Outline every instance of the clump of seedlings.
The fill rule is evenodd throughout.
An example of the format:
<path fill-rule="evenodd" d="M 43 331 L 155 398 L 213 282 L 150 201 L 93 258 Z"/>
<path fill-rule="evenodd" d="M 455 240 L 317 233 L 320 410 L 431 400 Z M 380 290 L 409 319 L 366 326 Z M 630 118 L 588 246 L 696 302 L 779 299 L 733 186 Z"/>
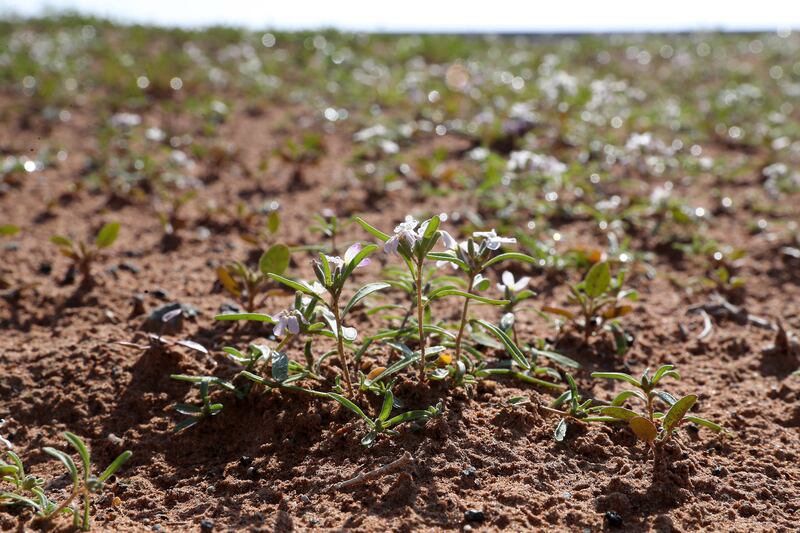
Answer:
<path fill-rule="evenodd" d="M 45 483 L 43 479 L 27 473 L 19 456 L 11 450 L 7 452 L 8 462 L 0 460 L 0 470 L 2 481 L 11 484 L 12 488 L 0 494 L 0 502 L 4 505 L 17 505 L 31 507 L 41 521 L 49 521 L 62 514 L 73 515 L 73 526 L 87 532 L 90 528 L 90 517 L 91 495 L 102 492 L 104 485 L 131 456 L 132 452 L 126 451 L 121 454 L 99 475 L 93 475 L 90 453 L 84 442 L 76 434 L 65 432 L 64 437 L 79 456 L 82 469 L 78 468 L 70 455 L 60 450 L 50 447 L 44 447 L 44 452 L 59 460 L 65 467 L 72 483 L 68 497 L 59 503 L 45 493 Z M 79 502 L 82 498 L 82 508 Z"/>
<path fill-rule="evenodd" d="M 616 277 L 612 278 L 608 262 L 595 263 L 580 283 L 570 286 L 569 302 L 580 307 L 577 311 L 551 306 L 542 307 L 544 312 L 562 317 L 575 328 L 583 333 L 583 340 L 586 345 L 594 333 L 606 329 L 613 331 L 620 328 L 616 320 L 634 311 L 632 307 L 627 301 L 634 301 L 638 299 L 638 293 L 631 289 L 623 289 L 624 272 L 620 272 Z"/>
<path fill-rule="evenodd" d="M 247 312 L 253 312 L 263 305 L 263 301 L 257 303 L 256 299 L 259 294 L 270 282 L 269 274 L 283 274 L 289 265 L 291 252 L 287 246 L 282 244 L 275 244 L 265 251 L 260 257 L 257 269 L 252 269 L 243 263 L 238 261 L 225 265 L 219 266 L 216 271 L 219 282 L 231 295 L 238 299 Z"/>
<path fill-rule="evenodd" d="M 618 394 L 608 406 L 596 407 L 592 409 L 604 417 L 610 417 L 616 421 L 626 423 L 638 438 L 656 450 L 656 458 L 661 447 L 668 442 L 684 422 L 690 422 L 717 432 L 723 431 L 722 426 L 709 420 L 688 414 L 697 401 L 697 396 L 692 394 L 678 398 L 658 387 L 660 383 L 665 378 L 681 379 L 673 365 L 662 365 L 651 377 L 648 368 L 638 379 L 626 373 L 614 372 L 593 372 L 592 377 L 622 381 L 634 387 Z M 642 408 L 634 409 L 626 407 L 627 402 L 636 400 Z M 666 412 L 659 407 L 666 407 Z"/>
<path fill-rule="evenodd" d="M 121 225 L 117 222 L 111 222 L 104 225 L 98 232 L 93 241 L 75 241 L 67 236 L 55 235 L 49 240 L 58 247 L 61 254 L 69 258 L 72 262 L 72 268 L 77 270 L 82 278 L 82 284 L 89 285 L 93 284 L 92 266 L 101 256 L 102 250 L 112 246 L 117 239 Z"/>

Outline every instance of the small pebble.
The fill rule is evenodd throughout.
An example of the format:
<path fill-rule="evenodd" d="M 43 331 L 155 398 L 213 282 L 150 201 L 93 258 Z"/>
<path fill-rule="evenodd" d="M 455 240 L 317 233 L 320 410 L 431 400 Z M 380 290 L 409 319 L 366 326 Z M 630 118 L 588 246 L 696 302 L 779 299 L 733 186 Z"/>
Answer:
<path fill-rule="evenodd" d="M 474 509 L 470 509 L 464 512 L 464 517 L 467 522 L 483 522 L 485 519 L 485 515 L 483 510 Z"/>
<path fill-rule="evenodd" d="M 201 532 L 207 533 L 213 531 L 214 527 L 214 523 L 213 520 L 209 519 L 203 519 L 200 523 L 200 528 Z"/>
<path fill-rule="evenodd" d="M 623 524 L 623 520 L 621 516 L 617 513 L 613 511 L 607 511 L 605 514 L 605 518 L 608 523 L 610 527 L 621 527 Z"/>

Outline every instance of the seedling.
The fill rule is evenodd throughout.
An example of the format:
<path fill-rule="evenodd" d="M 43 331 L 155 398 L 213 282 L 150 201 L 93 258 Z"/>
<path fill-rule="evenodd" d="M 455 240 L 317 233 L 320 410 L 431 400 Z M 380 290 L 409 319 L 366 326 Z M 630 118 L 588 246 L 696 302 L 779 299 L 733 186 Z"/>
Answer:
<path fill-rule="evenodd" d="M 592 408 L 603 416 L 627 423 L 637 437 L 652 446 L 660 446 L 669 441 L 680 425 L 687 421 L 718 432 L 724 429 L 713 421 L 687 414 L 697 401 L 697 395 L 688 395 L 678 399 L 667 392 L 656 388 L 662 379 L 669 377 L 680 380 L 680 374 L 675 370 L 673 365 L 663 365 L 650 378 L 649 369 L 645 370 L 639 380 L 626 373 L 612 372 L 593 372 L 592 377 L 618 380 L 626 382 L 635 388 L 618 393 L 609 406 Z M 645 411 L 641 413 L 622 406 L 630 399 L 635 399 L 645 404 Z M 658 402 L 669 408 L 666 414 L 656 410 Z"/>
<path fill-rule="evenodd" d="M 595 416 L 590 409 L 593 403 L 592 399 L 583 400 L 571 375 L 565 373 L 565 377 L 569 388 L 547 406 L 539 406 L 543 411 L 554 414 L 559 415 L 560 418 L 554 429 L 553 436 L 554 440 L 558 442 L 563 441 L 566 436 L 568 429 L 568 424 L 570 420 L 585 422 L 610 422 L 617 419 L 607 416 Z"/>
<path fill-rule="evenodd" d="M 230 294 L 239 299 L 246 311 L 251 313 L 262 304 L 256 304 L 256 298 L 259 293 L 270 281 L 269 274 L 283 274 L 290 264 L 290 251 L 288 247 L 282 244 L 275 244 L 262 254 L 257 270 L 253 270 L 240 262 L 235 262 L 226 266 L 217 267 L 217 276 L 221 284 Z"/>
<path fill-rule="evenodd" d="M 18 503 L 32 507 L 41 519 L 48 520 L 60 514 L 73 514 L 73 526 L 88 531 L 90 527 L 90 513 L 91 495 L 103 491 L 104 483 L 131 457 L 132 452 L 126 451 L 121 454 L 98 476 L 94 476 L 91 471 L 91 460 L 89 452 L 83 441 L 76 435 L 66 431 L 63 435 L 80 457 L 83 471 L 79 471 L 70 454 L 47 446 L 43 450 L 48 454 L 59 460 L 66 468 L 72 481 L 72 488 L 69 497 L 58 505 L 46 496 L 43 489 L 44 483 L 40 478 L 25 474 L 23 464 L 17 455 L 12 452 L 8 452 L 10 463 L 0 460 L 0 471 L 3 475 L 2 480 L 12 483 L 15 487 L 14 492 L 5 492 L 0 495 L 0 500 L 4 499 L 11 503 Z M 83 509 L 79 511 L 79 504 L 72 502 L 83 496 Z"/>
<path fill-rule="evenodd" d="M 603 328 L 606 323 L 628 314 L 633 310 L 632 306 L 624 301 L 635 301 L 638 297 L 638 293 L 634 290 L 623 290 L 624 272 L 612 280 L 609 266 L 607 262 L 595 263 L 582 282 L 570 287 L 571 293 L 569 297 L 570 303 L 576 304 L 581 308 L 578 313 L 563 308 L 548 306 L 543 308 L 544 312 L 561 316 L 568 320 L 583 332 L 584 343 L 588 344 L 590 338 L 594 332 Z"/>
<path fill-rule="evenodd" d="M 206 419 L 216 415 L 223 410 L 223 405 L 220 403 L 212 403 L 209 393 L 210 386 L 214 385 L 229 391 L 235 391 L 236 387 L 230 382 L 211 376 L 202 376 L 170 375 L 172 379 L 198 384 L 201 403 L 199 406 L 195 405 L 179 403 L 174 406 L 176 411 L 189 417 L 178 424 L 174 429 L 176 433 L 193 426 Z"/>
<path fill-rule="evenodd" d="M 391 390 L 386 390 L 380 412 L 377 417 L 371 418 L 356 404 L 342 395 L 333 393 L 327 395 L 360 417 L 365 423 L 369 429 L 368 433 L 361 439 L 361 444 L 367 447 L 373 445 L 379 435 L 398 436 L 398 432 L 392 428 L 402 423 L 416 421 L 423 423 L 441 414 L 443 407 L 441 402 L 424 410 L 411 410 L 389 418 L 394 405 L 394 396 Z"/>
<path fill-rule="evenodd" d="M 91 284 L 92 280 L 91 267 L 94 262 L 100 257 L 102 250 L 111 246 L 117 239 L 120 228 L 120 224 L 116 222 L 111 222 L 104 225 L 96 235 L 93 244 L 83 240 L 76 242 L 66 236 L 58 235 L 51 237 L 50 241 L 59 247 L 60 253 L 72 260 L 74 267 L 80 272 L 84 284 Z"/>
<path fill-rule="evenodd" d="M 338 254 L 337 239 L 339 233 L 342 225 L 335 213 L 329 210 L 325 210 L 322 215 L 315 215 L 314 217 L 315 223 L 311 226 L 310 231 L 317 233 L 330 240 L 330 244 L 331 254 L 334 255 Z"/>

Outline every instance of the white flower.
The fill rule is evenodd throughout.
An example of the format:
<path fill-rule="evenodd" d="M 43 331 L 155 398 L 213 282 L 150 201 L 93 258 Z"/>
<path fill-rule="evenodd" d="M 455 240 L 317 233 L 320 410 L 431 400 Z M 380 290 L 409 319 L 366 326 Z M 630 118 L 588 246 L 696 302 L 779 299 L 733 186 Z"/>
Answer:
<path fill-rule="evenodd" d="M 289 311 L 285 310 L 273 317 L 277 322 L 273 329 L 273 334 L 277 337 L 282 336 L 287 329 L 290 334 L 294 335 L 298 334 L 300 330 L 299 325 L 299 321 L 294 311 Z"/>
<path fill-rule="evenodd" d="M 355 243 L 346 250 L 343 260 L 340 256 L 331 256 L 325 255 L 326 259 L 337 268 L 344 268 L 345 265 L 349 265 L 360 252 L 362 248 L 361 243 Z M 357 268 L 363 267 L 368 265 L 372 262 L 369 258 L 364 258 L 360 262 L 356 267 Z"/>
<path fill-rule="evenodd" d="M 362 250 L 362 245 L 359 243 L 355 243 L 346 250 L 344 257 L 344 262 L 349 265 Z M 369 265 L 372 261 L 368 258 L 363 258 L 355 268 L 360 268 Z"/>
<path fill-rule="evenodd" d="M 518 292 L 526 288 L 530 281 L 530 277 L 524 276 L 517 280 L 515 280 L 513 274 L 508 271 L 504 271 L 501 278 L 503 283 L 497 285 L 498 289 L 504 292 L 506 289 L 512 293 Z"/>
<path fill-rule="evenodd" d="M 445 230 L 440 231 L 443 245 L 449 250 L 455 250 L 458 245 L 457 241 Z"/>
<path fill-rule="evenodd" d="M 493 250 L 499 249 L 502 244 L 513 244 L 517 242 L 515 238 L 503 237 L 497 235 L 493 228 L 490 232 L 474 232 L 472 237 L 479 237 L 484 238 L 488 249 Z"/>
<path fill-rule="evenodd" d="M 409 215 L 405 217 L 405 221 L 397 225 L 394 230 L 394 234 L 384 245 L 384 252 L 393 254 L 396 253 L 400 238 L 405 239 L 409 246 L 413 246 L 420 237 L 422 233 L 418 233 L 415 229 L 419 223 L 416 219 Z M 427 222 L 423 225 L 427 227 Z"/>

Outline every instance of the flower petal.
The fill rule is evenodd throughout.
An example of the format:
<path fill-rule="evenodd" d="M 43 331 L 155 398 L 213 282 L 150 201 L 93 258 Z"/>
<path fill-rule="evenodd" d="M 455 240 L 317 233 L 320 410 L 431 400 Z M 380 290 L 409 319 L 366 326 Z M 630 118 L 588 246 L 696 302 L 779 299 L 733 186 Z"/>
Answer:
<path fill-rule="evenodd" d="M 358 242 L 351 245 L 346 251 L 344 257 L 344 263 L 349 264 L 355 257 L 361 251 L 362 247 L 361 243 Z"/>

